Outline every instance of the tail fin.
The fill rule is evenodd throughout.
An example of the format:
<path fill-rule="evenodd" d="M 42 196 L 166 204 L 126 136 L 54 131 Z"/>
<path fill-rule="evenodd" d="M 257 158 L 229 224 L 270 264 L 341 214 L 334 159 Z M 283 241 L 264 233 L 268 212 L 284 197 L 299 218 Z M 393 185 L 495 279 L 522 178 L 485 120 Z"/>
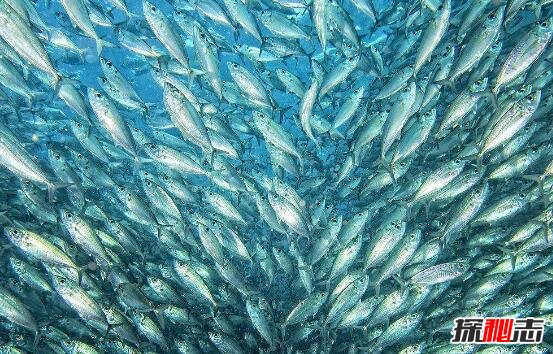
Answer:
<path fill-rule="evenodd" d="M 385 157 L 381 156 L 375 163 L 375 164 L 380 166 L 386 170 L 386 172 L 388 172 L 392 179 L 394 185 L 398 184 L 397 183 L 392 167 L 389 161 L 386 160 Z"/>
<path fill-rule="evenodd" d="M 480 96 L 482 96 L 488 98 L 492 104 L 494 109 L 497 110 L 499 109 L 499 106 L 496 94 L 495 94 L 490 90 L 488 89 L 478 94 Z"/>
<path fill-rule="evenodd" d="M 104 47 L 115 47 L 114 43 L 113 45 L 112 43 L 100 38 L 97 38 L 95 39 L 96 43 L 97 54 L 99 57 L 102 53 Z"/>
<path fill-rule="evenodd" d="M 400 293 L 403 295 L 407 287 L 407 283 L 397 275 L 393 275 L 392 277 L 399 283 L 400 287 Z"/>
<path fill-rule="evenodd" d="M 496 247 L 507 255 L 510 256 L 511 262 L 512 271 L 516 270 L 515 269 L 516 263 L 516 256 L 517 256 L 514 250 L 511 249 L 503 246 L 497 245 L 496 246 Z"/>
<path fill-rule="evenodd" d="M 477 167 L 479 171 L 482 171 L 483 167 L 483 160 L 484 154 L 482 150 L 478 151 L 480 152 L 471 155 L 465 156 L 464 159 L 471 160 L 476 160 L 477 162 Z"/>
<path fill-rule="evenodd" d="M 152 310 L 154 313 L 159 323 L 162 330 L 165 330 L 165 318 L 164 320 L 163 311 L 169 306 L 166 304 L 162 304 L 157 308 Z"/>
<path fill-rule="evenodd" d="M 87 270 L 95 271 L 97 268 L 97 264 L 94 262 L 92 261 L 87 264 L 78 268 L 77 271 L 78 280 L 78 284 L 80 287 L 82 280 L 82 274 Z"/>
<path fill-rule="evenodd" d="M 532 175 L 522 175 L 523 179 L 534 181 L 538 183 L 540 192 L 540 195 L 543 195 L 544 189 L 544 183 L 545 175 L 534 174 Z"/>

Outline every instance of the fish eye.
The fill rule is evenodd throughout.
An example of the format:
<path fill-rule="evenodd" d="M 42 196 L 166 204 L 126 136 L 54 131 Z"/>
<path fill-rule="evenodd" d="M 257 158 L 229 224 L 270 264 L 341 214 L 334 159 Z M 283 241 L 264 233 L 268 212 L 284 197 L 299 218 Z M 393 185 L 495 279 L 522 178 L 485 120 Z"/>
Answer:
<path fill-rule="evenodd" d="M 459 164 L 461 162 L 460 159 L 456 159 L 455 162 L 457 164 Z"/>
<path fill-rule="evenodd" d="M 65 283 L 65 279 L 63 277 L 61 280 L 60 278 L 60 283 L 63 284 Z"/>
<path fill-rule="evenodd" d="M 30 181 L 26 180 L 24 183 L 27 185 L 30 185 Z"/>
<path fill-rule="evenodd" d="M 152 12 L 156 12 L 157 10 L 157 8 L 155 6 L 151 6 L 150 9 Z"/>
<path fill-rule="evenodd" d="M 11 233 L 14 235 L 18 235 L 18 231 L 15 229 L 13 229 Z"/>
<path fill-rule="evenodd" d="M 530 95 L 529 94 L 526 98 L 528 102 L 531 102 L 532 100 L 532 96 Z"/>
<path fill-rule="evenodd" d="M 67 218 L 72 218 L 72 213 L 68 212 L 65 213 L 65 214 Z"/>
<path fill-rule="evenodd" d="M 331 222 L 336 223 L 337 221 L 336 217 L 335 219 L 334 217 L 331 221 Z"/>
<path fill-rule="evenodd" d="M 77 155 L 79 159 L 83 157 L 82 154 L 78 153 L 80 154 Z"/>
<path fill-rule="evenodd" d="M 177 10 L 176 13 L 178 16 L 182 15 L 182 12 L 179 10 Z"/>
<path fill-rule="evenodd" d="M 259 198 L 263 201 L 266 199 L 264 198 L 266 197 L 262 196 Z"/>
<path fill-rule="evenodd" d="M 168 179 L 169 181 L 169 177 L 166 175 L 165 174 L 162 178 L 167 181 Z"/>
<path fill-rule="evenodd" d="M 537 146 L 536 148 L 535 146 L 531 148 L 532 153 L 533 152 L 537 152 L 538 151 Z"/>
<path fill-rule="evenodd" d="M 524 198 L 525 196 L 525 194 L 523 193 L 519 193 L 519 197 Z"/>
<path fill-rule="evenodd" d="M 237 69 L 239 67 L 237 63 L 233 63 L 232 66 L 233 68 Z"/>
<path fill-rule="evenodd" d="M 109 220 L 108 218 L 108 222 L 111 224 L 114 224 L 115 222 L 115 220 L 111 218 Z"/>
<path fill-rule="evenodd" d="M 495 19 L 495 14 L 494 13 L 490 13 L 488 16 L 488 19 L 492 20 Z"/>
<path fill-rule="evenodd" d="M 482 80 L 478 80 L 476 83 L 477 85 L 481 85 L 482 84 Z"/>
<path fill-rule="evenodd" d="M 443 5 L 441 5 L 438 7 L 438 11 L 442 11 L 443 9 Z"/>
<path fill-rule="evenodd" d="M 428 111 L 424 113 L 425 118 L 426 117 L 429 117 L 430 115 L 430 111 L 429 113 Z"/>
<path fill-rule="evenodd" d="M 412 69 L 414 68 L 414 64 L 410 64 L 408 67 Z"/>
<path fill-rule="evenodd" d="M 349 57 L 348 60 L 350 62 L 354 61 L 354 57 Z"/>
<path fill-rule="evenodd" d="M 77 127 L 80 127 L 78 128 L 82 127 L 82 124 L 81 123 L 77 123 Z"/>
<path fill-rule="evenodd" d="M 540 26 L 543 28 L 547 27 L 547 23 L 548 22 L 544 21 L 542 22 L 541 22 Z"/>
<path fill-rule="evenodd" d="M 150 181 L 147 181 L 146 185 L 147 183 L 147 186 L 151 186 L 152 185 Z"/>
<path fill-rule="evenodd" d="M 108 67 L 112 67 L 113 65 L 111 61 L 107 61 L 106 64 Z"/>
<path fill-rule="evenodd" d="M 58 159 L 58 160 L 62 157 L 58 154 L 57 153 L 54 157 L 56 158 L 54 159 Z"/>
<path fill-rule="evenodd" d="M 95 96 L 98 98 L 102 97 L 100 96 L 102 95 L 98 92 L 96 92 Z"/>

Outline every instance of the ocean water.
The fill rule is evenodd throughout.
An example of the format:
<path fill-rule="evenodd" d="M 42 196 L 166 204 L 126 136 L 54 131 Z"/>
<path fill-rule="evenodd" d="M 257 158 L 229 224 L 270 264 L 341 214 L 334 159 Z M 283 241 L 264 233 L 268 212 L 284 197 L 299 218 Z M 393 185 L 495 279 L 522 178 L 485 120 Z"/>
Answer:
<path fill-rule="evenodd" d="M 0 353 L 550 353 L 552 313 L 551 148 L 553 6 L 547 1 L 474 1 L 268 0 L 82 1 L 0 0 L 0 224 Z M 484 318 L 516 319 L 505 343 L 481 343 L 490 329 Z M 483 327 L 466 343 L 453 343 L 457 318 L 475 318 Z M 538 324 L 524 344 L 517 320 L 537 318 Z M 133 49 L 121 42 L 122 33 L 136 38 Z"/>

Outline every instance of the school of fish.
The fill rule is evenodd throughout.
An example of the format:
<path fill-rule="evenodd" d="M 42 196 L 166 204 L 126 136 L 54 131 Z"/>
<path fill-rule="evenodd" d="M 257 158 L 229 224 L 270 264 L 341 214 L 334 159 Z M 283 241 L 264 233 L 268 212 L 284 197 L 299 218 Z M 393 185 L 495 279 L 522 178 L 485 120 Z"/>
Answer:
<path fill-rule="evenodd" d="M 553 340 L 553 123 L 553 1 L 549 0 L 58 0 L 0 0 L 0 353 L 449 353 L 552 353 Z M 450 344 L 453 319 L 460 317 L 535 317 L 545 319 L 544 341 L 537 345 Z"/>

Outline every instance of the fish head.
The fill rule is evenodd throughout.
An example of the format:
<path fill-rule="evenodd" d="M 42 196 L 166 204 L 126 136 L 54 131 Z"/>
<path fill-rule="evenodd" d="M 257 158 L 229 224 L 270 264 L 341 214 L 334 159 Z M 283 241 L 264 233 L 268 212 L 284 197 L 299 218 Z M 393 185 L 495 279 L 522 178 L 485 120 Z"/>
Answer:
<path fill-rule="evenodd" d="M 541 91 L 539 90 L 528 95 L 521 100 L 522 102 L 523 108 L 524 106 L 527 112 L 532 112 L 535 110 L 539 103 L 541 98 Z"/>
<path fill-rule="evenodd" d="M 553 31 L 553 17 L 549 17 L 551 18 L 541 20 L 538 24 L 537 27 L 537 32 L 540 37 L 545 36 L 550 36 Z"/>
<path fill-rule="evenodd" d="M 5 227 L 4 232 L 7 238 L 13 243 L 17 245 L 22 244 L 24 241 L 26 237 L 27 231 L 16 227 Z"/>
<path fill-rule="evenodd" d="M 113 73 L 117 70 L 116 69 L 114 65 L 110 60 L 103 57 L 99 57 L 101 58 L 99 59 L 101 67 L 106 74 L 109 73 Z"/>
<path fill-rule="evenodd" d="M 60 211 L 60 216 L 63 223 L 66 227 L 70 227 L 68 226 L 75 224 L 77 221 L 76 215 L 72 212 L 71 211 L 64 208 L 61 208 Z"/>
<path fill-rule="evenodd" d="M 487 15 L 484 23 L 484 27 L 487 28 L 497 28 L 503 21 L 503 19 L 505 11 L 506 6 L 500 6 L 495 9 L 495 10 L 491 12 Z"/>
<path fill-rule="evenodd" d="M 476 93 L 484 91 L 488 84 L 488 78 L 487 77 L 478 80 L 472 84 L 470 88 L 469 88 L 472 93 Z"/>
<path fill-rule="evenodd" d="M 91 87 L 89 87 L 87 91 L 88 97 L 91 102 L 92 105 L 94 105 L 94 103 L 100 103 L 105 101 L 106 99 L 106 97 L 99 91 Z"/>
<path fill-rule="evenodd" d="M 162 16 L 161 12 L 154 4 L 147 0 L 143 0 L 143 9 L 144 15 L 150 18 L 157 19 L 161 17 Z"/>

